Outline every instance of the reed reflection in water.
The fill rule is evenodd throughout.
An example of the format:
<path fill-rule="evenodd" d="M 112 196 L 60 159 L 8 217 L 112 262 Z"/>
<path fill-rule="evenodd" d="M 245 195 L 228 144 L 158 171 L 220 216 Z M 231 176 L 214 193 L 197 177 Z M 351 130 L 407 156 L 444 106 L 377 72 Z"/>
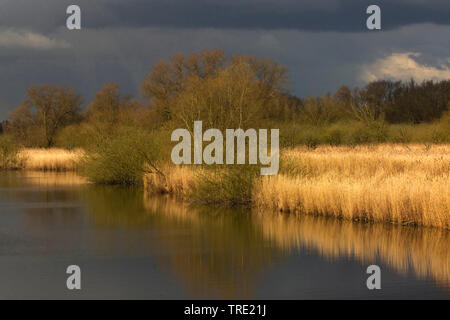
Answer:
<path fill-rule="evenodd" d="M 263 245 L 265 240 L 260 232 L 254 229 L 251 214 L 243 209 L 229 209 L 193 208 L 171 198 L 165 196 L 142 199 L 142 192 L 136 191 L 140 195 L 139 200 L 144 209 L 139 207 L 136 196 L 130 197 L 130 189 L 127 197 L 123 198 L 124 191 L 119 188 L 95 188 L 95 192 L 87 193 L 87 201 L 93 218 L 98 226 L 121 227 L 136 229 L 150 227 L 152 231 L 152 244 L 154 256 L 164 265 L 182 282 L 192 298 L 250 299 L 254 296 L 253 290 L 264 272 L 270 268 L 273 263 L 284 255 L 281 251 L 268 245 Z M 136 243 L 138 247 L 146 244 Z"/>
<path fill-rule="evenodd" d="M 281 249 L 286 252 L 290 252 L 304 248 L 312 249 L 329 259 L 338 259 L 344 256 L 360 260 L 365 265 L 379 258 L 385 263 L 400 273 L 406 274 L 409 270 L 413 270 L 418 277 L 423 278 L 431 277 L 439 286 L 450 287 L 450 231 L 434 228 L 407 227 L 382 223 L 368 224 L 323 217 L 309 216 L 302 216 L 268 212 L 260 212 L 255 215 L 255 222 L 266 238 L 271 240 Z"/>
<path fill-rule="evenodd" d="M 217 230 L 209 230 L 207 222 L 211 220 L 211 212 L 205 216 L 205 209 L 190 208 L 174 200 L 167 198 L 144 198 L 146 205 L 151 211 L 165 216 L 175 221 L 188 223 L 205 233 L 210 231 L 219 239 L 218 243 L 208 243 L 212 246 L 216 245 L 225 247 L 235 240 L 233 236 L 225 243 L 221 243 L 225 238 L 222 233 L 227 234 L 226 222 L 230 216 L 234 220 L 241 216 L 247 216 L 247 222 L 251 222 L 253 230 L 246 233 L 262 233 L 263 237 L 260 241 L 269 241 L 281 250 L 282 254 L 278 253 L 272 257 L 287 256 L 294 251 L 306 249 L 315 251 L 325 258 L 332 260 L 339 260 L 343 257 L 357 259 L 363 264 L 367 265 L 379 259 L 400 273 L 406 275 L 411 269 L 420 279 L 432 278 L 438 285 L 448 289 L 450 285 L 450 231 L 435 228 L 409 227 L 379 223 L 361 223 L 324 217 L 303 215 L 256 211 L 250 216 L 244 212 L 237 212 L 222 209 L 214 214 Z M 182 272 L 190 272 L 205 276 L 202 270 L 203 263 L 197 263 L 188 270 L 181 268 Z M 238 239 L 238 244 L 243 244 L 242 239 Z M 223 257 L 225 261 L 229 261 L 227 257 Z M 199 279 L 196 274 L 193 279 Z"/>

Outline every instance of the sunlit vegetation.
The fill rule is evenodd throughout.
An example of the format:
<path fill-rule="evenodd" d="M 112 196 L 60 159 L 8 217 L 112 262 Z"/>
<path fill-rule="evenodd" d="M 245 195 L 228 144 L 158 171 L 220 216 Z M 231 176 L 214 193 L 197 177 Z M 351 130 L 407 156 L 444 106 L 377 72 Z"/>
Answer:
<path fill-rule="evenodd" d="M 278 211 L 303 213 L 317 215 L 331 215 L 336 217 L 356 220 L 387 221 L 402 224 L 414 224 L 450 228 L 450 155 L 450 147 L 446 145 L 429 147 L 422 145 L 376 145 L 378 146 L 344 147 L 320 147 L 315 150 L 297 149 L 285 151 L 280 174 L 273 177 L 262 178 L 254 189 L 253 202 L 256 207 L 271 208 Z"/>
<path fill-rule="evenodd" d="M 262 177 L 257 174 L 252 174 L 249 168 L 237 165 L 226 169 L 202 169 L 188 166 L 180 167 L 174 166 L 165 168 L 166 179 L 158 178 L 151 174 L 144 176 L 146 193 L 163 192 L 172 193 L 192 202 L 198 202 L 224 204 L 245 204 L 259 208 L 267 208 L 276 211 L 315 215 L 329 215 L 346 219 L 366 221 L 385 221 L 400 224 L 410 224 L 450 228 L 450 149 L 449 145 L 391 144 L 369 146 L 347 147 L 322 146 L 313 150 L 306 147 L 284 150 L 282 154 L 280 173 L 276 176 Z"/>
<path fill-rule="evenodd" d="M 173 166 L 165 166 L 162 171 L 163 175 L 147 174 L 144 177 L 144 186 L 147 194 L 164 193 L 168 193 L 173 194 L 188 201 L 195 203 L 230 206 L 241 205 L 249 205 L 251 202 L 252 192 L 255 180 L 259 175 L 259 167 L 246 165 L 235 165 L 223 167 L 207 167 Z"/>
<path fill-rule="evenodd" d="M 145 172 L 154 173 L 158 169 L 152 166 L 152 161 L 158 157 L 156 146 L 153 142 L 153 138 L 149 133 L 130 127 L 120 127 L 120 129 L 115 131 L 115 135 L 107 134 L 103 135 L 100 140 L 93 144 L 87 149 L 87 153 L 83 158 L 80 164 L 80 172 L 94 182 L 105 184 L 141 184 Z"/>
<path fill-rule="evenodd" d="M 28 89 L 23 103 L 11 112 L 8 121 L 2 124 L 2 130 L 13 137 L 18 144 L 27 147 L 45 147 L 80 148 L 92 144 L 92 135 L 107 134 L 113 135 L 119 126 L 131 126 L 143 131 L 166 132 L 160 137 L 163 144 L 170 143 L 170 132 L 176 128 L 185 128 L 191 131 L 194 120 L 202 121 L 205 130 L 209 128 L 280 128 L 283 146 L 306 145 L 312 147 L 323 144 L 338 145 L 352 145 L 387 142 L 398 143 L 448 143 L 450 139 L 449 105 L 450 101 L 450 80 L 417 83 L 412 80 L 407 82 L 381 80 L 370 83 L 362 88 L 350 88 L 342 85 L 335 93 L 301 99 L 290 94 L 288 69 L 273 60 L 244 55 L 227 56 L 222 50 L 210 50 L 190 55 L 176 54 L 168 60 L 156 63 L 141 85 L 142 101 L 121 93 L 118 85 L 114 83 L 105 84 L 83 111 L 81 105 L 83 100 L 77 93 L 75 88 L 47 85 L 33 86 Z"/>
<path fill-rule="evenodd" d="M 177 54 L 167 60 L 156 63 L 141 85 L 141 100 L 122 93 L 116 83 L 105 84 L 83 111 L 82 100 L 75 88 L 47 85 L 33 86 L 28 89 L 23 103 L 11 113 L 7 122 L 2 124 L 3 133 L 0 137 L 0 165 L 1 169 L 76 170 L 92 182 L 106 184 L 144 185 L 146 193 L 172 193 L 192 202 L 211 204 L 259 206 L 282 211 L 329 215 L 351 219 L 388 221 L 405 224 L 417 224 L 449 228 L 449 206 L 450 80 L 415 82 L 375 81 L 361 88 L 340 87 L 335 93 L 301 99 L 290 94 L 287 68 L 272 60 L 246 55 L 227 56 L 222 50 L 207 50 L 189 55 Z M 201 120 L 205 129 L 247 128 L 279 128 L 282 162 L 281 172 L 276 176 L 262 179 L 251 166 L 213 166 L 177 167 L 171 164 L 170 151 L 175 143 L 170 141 L 171 132 L 178 127 L 191 130 L 195 120 Z"/>
<path fill-rule="evenodd" d="M 13 169 L 19 169 L 23 167 L 23 162 L 19 154 L 20 153 L 20 149 L 15 142 L 10 136 L 6 135 L 0 135 L 0 170 Z"/>
<path fill-rule="evenodd" d="M 79 149 L 73 150 L 68 150 L 56 148 L 44 149 L 33 149 L 27 148 L 20 151 L 18 155 L 23 164 L 21 168 L 29 170 L 50 171 L 73 171 L 77 170 L 79 163 L 84 155 L 83 151 Z"/>

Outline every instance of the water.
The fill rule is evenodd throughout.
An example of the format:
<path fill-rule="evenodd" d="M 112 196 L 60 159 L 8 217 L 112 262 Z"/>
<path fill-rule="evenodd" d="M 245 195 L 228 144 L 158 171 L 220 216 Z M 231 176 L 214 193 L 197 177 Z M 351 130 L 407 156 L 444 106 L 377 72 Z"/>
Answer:
<path fill-rule="evenodd" d="M 232 210 L 190 207 L 167 197 L 146 198 L 140 189 L 87 185 L 78 177 L 72 174 L 9 172 L 0 174 L 0 298 L 107 298 L 190 299 L 216 298 L 237 299 L 318 299 L 341 298 L 345 299 L 450 298 L 450 232 L 434 229 L 392 226 L 384 224 L 361 224 L 320 217 L 298 217 L 267 212 L 252 212 L 241 209 Z M 80 265 L 82 272 L 82 290 L 69 292 L 66 287 L 66 267 L 73 264 Z M 366 286 L 366 267 L 372 264 L 380 265 L 382 272 L 382 290 L 368 290 Z"/>

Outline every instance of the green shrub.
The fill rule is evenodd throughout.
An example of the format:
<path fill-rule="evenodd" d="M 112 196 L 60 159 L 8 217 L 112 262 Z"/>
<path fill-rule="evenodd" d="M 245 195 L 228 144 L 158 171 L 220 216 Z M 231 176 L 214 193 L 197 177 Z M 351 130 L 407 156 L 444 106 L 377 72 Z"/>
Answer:
<path fill-rule="evenodd" d="M 97 141 L 93 140 L 91 145 L 86 148 L 87 153 L 80 165 L 81 173 L 93 182 L 104 184 L 124 184 L 129 185 L 142 184 L 143 174 L 149 170 L 147 169 L 149 163 L 155 164 L 159 153 L 157 144 L 150 133 L 130 127 L 120 127 L 110 134 L 105 134 L 101 137 L 102 141 Z"/>
<path fill-rule="evenodd" d="M 318 148 L 316 147 L 320 144 L 320 140 L 319 137 L 315 136 L 311 134 L 310 134 L 306 136 L 304 142 L 304 146 L 305 144 L 308 148 L 313 149 Z"/>
<path fill-rule="evenodd" d="M 440 125 L 439 123 L 441 134 L 442 134 L 444 138 L 444 142 L 450 143 L 450 110 L 449 110 L 445 112 L 440 120 Z M 449 105 L 450 107 L 450 103 L 449 101 Z"/>
<path fill-rule="evenodd" d="M 329 128 L 326 133 L 326 142 L 331 145 L 336 146 L 342 144 L 343 138 L 343 133 L 339 127 L 334 126 L 334 127 Z"/>
<path fill-rule="evenodd" d="M 449 141 L 448 133 L 447 133 L 443 127 L 439 126 L 435 128 L 434 128 L 431 133 L 431 142 L 438 144 L 439 143 L 444 143 Z"/>
<path fill-rule="evenodd" d="M 383 120 L 376 120 L 367 124 L 368 128 L 371 138 L 371 142 L 376 142 L 380 143 L 382 142 L 386 142 L 388 137 L 388 128 L 387 123 Z"/>
<path fill-rule="evenodd" d="M 387 139 L 393 141 L 391 142 L 402 143 L 408 143 L 412 142 L 412 129 L 410 125 L 393 125 L 388 129 L 390 129 L 388 135 L 390 137 Z"/>
<path fill-rule="evenodd" d="M 197 183 L 190 197 L 194 202 L 208 204 L 217 204 L 226 206 L 243 205 L 250 204 L 252 195 L 252 191 L 255 180 L 259 177 L 260 171 L 259 166 L 251 165 L 230 165 L 226 166 L 219 166 L 209 167 L 198 176 Z"/>
<path fill-rule="evenodd" d="M 371 136 L 369 131 L 367 127 L 361 124 L 357 124 L 349 130 L 349 134 L 347 139 L 347 143 L 350 145 L 354 145 L 370 143 L 371 141 Z"/>
<path fill-rule="evenodd" d="M 4 170 L 7 169 L 19 169 L 22 165 L 22 161 L 19 157 L 19 153 L 20 149 L 16 142 L 15 142 L 13 138 L 7 135 L 1 134 L 0 137 L 0 169 Z"/>
<path fill-rule="evenodd" d="M 73 124 L 64 128 L 60 131 L 56 137 L 55 142 L 55 146 L 58 147 L 71 150 L 77 148 L 83 148 L 87 147 L 90 143 L 92 138 L 92 127 L 88 124 Z"/>

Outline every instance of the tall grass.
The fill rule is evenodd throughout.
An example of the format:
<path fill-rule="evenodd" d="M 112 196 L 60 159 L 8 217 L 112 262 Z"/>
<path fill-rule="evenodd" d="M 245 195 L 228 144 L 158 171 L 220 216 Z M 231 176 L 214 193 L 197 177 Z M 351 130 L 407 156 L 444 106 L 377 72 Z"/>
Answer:
<path fill-rule="evenodd" d="M 143 178 L 144 182 L 144 189 L 146 194 L 151 194 L 166 193 L 173 194 L 184 199 L 188 199 L 189 195 L 193 193 L 199 172 L 203 168 L 196 166 L 192 166 L 190 167 L 182 166 L 167 165 L 161 168 L 164 175 L 162 175 L 155 173 L 146 173 Z"/>
<path fill-rule="evenodd" d="M 448 145 L 434 146 L 430 149 L 421 145 L 380 145 L 372 147 L 362 146 L 354 148 L 344 147 L 322 147 L 313 151 L 303 148 L 289 150 L 284 153 L 282 170 L 278 176 L 266 177 L 260 180 L 253 191 L 253 202 L 255 206 L 281 211 L 334 216 L 347 219 L 385 221 L 403 224 L 414 224 L 450 228 L 450 149 Z"/>
<path fill-rule="evenodd" d="M 21 149 L 18 156 L 23 160 L 23 168 L 29 170 L 56 171 L 75 171 L 84 153 L 83 151 L 79 149 L 70 151 L 64 149 L 53 148 L 49 149 Z"/>
<path fill-rule="evenodd" d="M 274 211 L 295 212 L 303 214 L 324 215 L 356 220 L 373 221 L 387 221 L 400 224 L 413 224 L 446 228 L 450 228 L 450 145 L 397 144 L 381 144 L 350 147 L 319 146 L 314 149 L 304 147 L 281 150 L 281 168 L 279 174 L 275 176 L 262 177 L 248 170 L 214 169 L 207 169 L 188 166 L 168 166 L 164 169 L 165 180 L 153 174 L 144 176 L 144 183 L 147 193 L 162 191 L 175 194 L 191 201 L 215 204 L 250 204 L 257 208 L 268 208 Z"/>

